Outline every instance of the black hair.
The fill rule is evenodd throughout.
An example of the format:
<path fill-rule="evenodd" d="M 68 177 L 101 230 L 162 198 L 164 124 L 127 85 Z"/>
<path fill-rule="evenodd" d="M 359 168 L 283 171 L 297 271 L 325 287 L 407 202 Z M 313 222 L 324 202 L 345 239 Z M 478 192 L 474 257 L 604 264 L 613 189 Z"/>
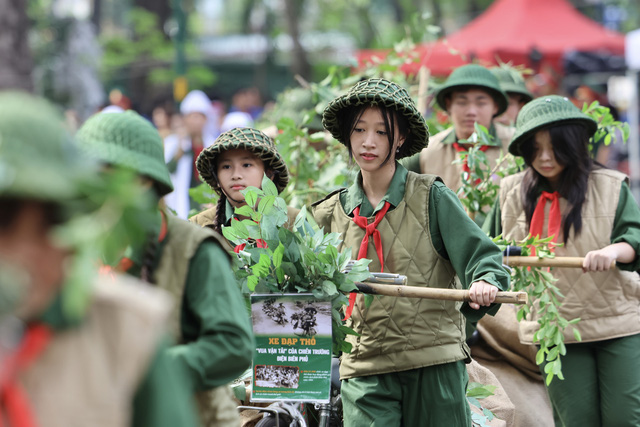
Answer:
<path fill-rule="evenodd" d="M 351 136 L 365 110 L 369 108 L 377 108 L 380 112 L 383 118 L 385 130 L 387 134 L 389 149 L 388 153 L 381 166 L 385 165 L 390 159 L 393 153 L 394 139 L 396 131 L 396 125 L 400 138 L 405 137 L 405 142 L 400 148 L 396 157 L 405 157 L 411 147 L 409 122 L 406 116 L 395 109 L 389 108 L 382 105 L 375 105 L 367 104 L 356 107 L 347 107 L 341 110 L 339 114 L 339 133 L 341 141 L 344 141 L 348 149 L 350 159 L 353 159 L 353 153 L 351 143 Z"/>
<path fill-rule="evenodd" d="M 226 217 L 226 206 L 227 198 L 224 192 L 222 190 L 216 206 L 216 215 L 212 226 L 213 230 L 222 235 L 222 227 L 225 223 Z"/>
<path fill-rule="evenodd" d="M 19 215 L 21 215 L 26 205 L 30 203 L 36 203 L 42 206 L 43 212 L 44 210 L 45 227 L 49 228 L 63 223 L 67 219 L 64 214 L 64 212 L 58 204 L 51 202 L 44 202 L 34 201 L 13 197 L 0 197 L 0 230 L 4 230 L 13 226 Z"/>
<path fill-rule="evenodd" d="M 559 184 L 557 190 L 560 195 L 568 201 L 569 211 L 562 217 L 564 243 L 567 241 L 572 226 L 576 235 L 581 232 L 582 224 L 581 210 L 586 196 L 589 174 L 594 168 L 603 166 L 594 162 L 590 155 L 588 147 L 589 135 L 585 126 L 578 124 L 571 123 L 554 125 L 540 130 L 548 130 L 556 162 L 565 167 L 558 180 Z M 536 154 L 534 134 L 521 144 L 521 151 L 525 162 L 529 167 L 525 173 L 521 189 L 521 196 L 525 212 L 527 224 L 530 226 L 533 214 L 542 188 L 549 182 L 532 167 Z"/>

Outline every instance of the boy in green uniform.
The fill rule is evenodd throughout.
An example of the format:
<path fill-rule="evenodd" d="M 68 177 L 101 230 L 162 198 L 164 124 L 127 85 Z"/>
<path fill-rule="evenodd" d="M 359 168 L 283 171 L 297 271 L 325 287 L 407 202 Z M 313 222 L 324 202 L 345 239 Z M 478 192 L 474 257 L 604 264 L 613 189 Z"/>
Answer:
<path fill-rule="evenodd" d="M 254 346 L 250 321 L 230 266 L 228 257 L 221 245 L 219 236 L 211 230 L 201 228 L 177 218 L 161 208 L 156 212 L 155 221 L 147 225 L 147 238 L 143 245 L 128 247 L 117 268 L 167 290 L 175 297 L 176 303 L 171 319 L 171 328 L 177 343 L 168 350 L 169 357 L 189 374 L 191 388 L 196 395 L 203 425 L 238 425 L 238 417 L 227 384 L 241 375 L 250 364 Z M 132 111 L 118 114 L 98 114 L 90 118 L 79 130 L 77 138 L 81 147 L 105 164 L 135 171 L 157 201 L 172 189 L 168 171 L 164 163 L 162 142 L 156 130 L 149 122 Z"/>
<path fill-rule="evenodd" d="M 169 295 L 124 276 L 100 277 L 90 274 L 89 295 L 81 294 L 67 268 L 73 259 L 73 248 L 60 246 L 53 232 L 77 213 L 78 202 L 86 201 L 88 194 L 82 192 L 95 176 L 96 170 L 87 159 L 78 155 L 55 109 L 44 101 L 22 93 L 0 93 L 0 261 L 3 265 L 0 283 L 1 298 L 14 293 L 11 306 L 5 305 L 0 320 L 3 337 L 0 346 L 0 419 L 12 426 L 178 426 L 196 425 L 184 379 L 160 347 L 164 324 L 169 314 Z M 83 313 L 72 313 L 65 303 L 70 297 L 84 306 Z M 8 279 L 5 264 L 15 271 L 14 279 Z"/>
<path fill-rule="evenodd" d="M 313 205 L 312 214 L 324 232 L 340 232 L 343 237 L 343 246 L 350 248 L 359 258 L 371 258 L 370 271 L 385 271 L 406 275 L 410 285 L 449 288 L 469 288 L 472 302 L 464 304 L 449 301 L 421 300 L 406 298 L 378 297 L 366 308 L 362 295 L 358 295 L 347 310 L 347 325 L 359 334 L 347 336 L 354 349 L 342 357 L 340 369 L 345 423 L 350 426 L 470 426 L 471 418 L 465 392 L 468 379 L 464 361 L 469 361 L 469 349 L 465 343 L 464 316 L 475 322 L 486 313 L 495 313 L 499 307 L 492 305 L 498 289 L 508 289 L 509 276 L 501 264 L 502 256 L 495 244 L 469 219 L 456 196 L 435 175 L 421 175 L 408 171 L 395 160 L 417 153 L 428 144 L 428 131 L 424 119 L 405 90 L 383 79 L 371 79 L 359 83 L 346 94 L 332 101 L 325 110 L 322 124 L 347 148 L 360 169 L 356 183 L 349 188 L 334 193 Z"/>
<path fill-rule="evenodd" d="M 494 123 L 510 127 L 515 126 L 517 115 L 524 105 L 532 100 L 533 96 L 529 91 L 522 76 L 516 69 L 506 66 L 495 67 L 490 70 L 494 76 L 498 79 L 501 88 L 508 98 L 508 106 L 505 112 L 494 119 Z"/>
<path fill-rule="evenodd" d="M 456 68 L 436 93 L 436 102 L 451 118 L 453 126 L 431 137 L 428 147 L 401 162 L 408 170 L 418 173 L 432 174 L 440 176 L 448 187 L 454 191 L 461 187 L 461 176 L 467 165 L 463 164 L 455 165 L 451 163 L 460 157 L 458 152 L 468 150 L 468 144 L 458 142 L 468 139 L 475 131 L 474 122 L 484 126 L 495 139 L 495 145 L 486 145 L 481 148 L 486 153 L 490 166 L 494 166 L 502 150 L 506 153 L 508 144 L 513 133 L 512 129 L 499 125 L 493 126 L 493 119 L 506 111 L 508 101 L 495 76 L 486 68 L 475 63 Z"/>

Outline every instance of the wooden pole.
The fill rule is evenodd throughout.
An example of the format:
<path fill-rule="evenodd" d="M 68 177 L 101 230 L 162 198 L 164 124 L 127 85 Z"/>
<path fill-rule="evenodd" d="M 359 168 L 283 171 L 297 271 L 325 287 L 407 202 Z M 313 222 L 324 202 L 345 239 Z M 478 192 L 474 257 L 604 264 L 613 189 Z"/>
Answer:
<path fill-rule="evenodd" d="M 566 257 L 544 258 L 539 258 L 535 256 L 506 256 L 502 258 L 504 263 L 509 266 L 516 266 L 520 267 L 524 266 L 541 267 L 575 268 L 582 268 L 584 259 L 583 257 Z M 616 263 L 612 260 L 611 268 L 615 267 Z"/>
<path fill-rule="evenodd" d="M 398 297 L 420 298 L 470 302 L 469 290 L 433 288 L 410 286 L 401 286 L 367 283 L 355 283 L 360 293 Z M 495 302 L 500 303 L 524 304 L 528 301 L 526 292 L 502 292 L 498 291 Z"/>

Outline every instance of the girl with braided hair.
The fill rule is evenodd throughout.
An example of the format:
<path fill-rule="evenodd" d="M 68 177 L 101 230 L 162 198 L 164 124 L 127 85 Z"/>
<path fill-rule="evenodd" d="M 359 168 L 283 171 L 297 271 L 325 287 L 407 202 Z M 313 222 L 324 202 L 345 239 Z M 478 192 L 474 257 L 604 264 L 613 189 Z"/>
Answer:
<path fill-rule="evenodd" d="M 344 240 L 342 244 L 360 258 L 371 258 L 370 271 L 385 271 L 406 275 L 411 286 L 451 288 L 469 288 L 472 302 L 463 304 L 450 301 L 424 300 L 378 296 L 367 308 L 361 295 L 352 294 L 347 312 L 347 324 L 359 334 L 347 336 L 353 350 L 342 355 L 340 369 L 345 426 L 471 426 L 471 413 L 466 398 L 468 376 L 465 361 L 470 362 L 470 352 L 465 342 L 465 317 L 475 322 L 486 313 L 495 313 L 499 307 L 493 304 L 498 289 L 505 290 L 509 285 L 509 275 L 502 266 L 502 255 L 499 249 L 466 214 L 456 195 L 444 185 L 439 177 L 408 172 L 397 160 L 419 152 L 428 144 L 428 131 L 425 121 L 405 89 L 384 79 L 370 79 L 358 83 L 345 94 L 330 102 L 323 114 L 323 125 L 340 142 L 345 145 L 360 170 L 356 181 L 351 187 L 337 191 L 313 205 L 312 214 L 324 232 L 340 232 Z"/>
<path fill-rule="evenodd" d="M 151 213 L 155 220 L 140 225 L 146 230 L 147 237 L 143 244 L 132 244 L 126 248 L 125 255 L 119 262 L 118 269 L 169 291 L 176 298 L 170 324 L 176 344 L 168 350 L 169 357 L 189 375 L 191 388 L 195 395 L 200 411 L 202 426 L 238 426 L 239 419 L 227 384 L 240 376 L 250 364 L 254 346 L 250 322 L 245 310 L 243 300 L 230 267 L 229 258 L 223 249 L 218 235 L 211 230 L 203 229 L 176 217 L 162 208 Z M 162 141 L 156 129 L 146 120 L 132 111 L 121 113 L 93 115 L 78 131 L 77 138 L 80 147 L 108 166 L 132 170 L 148 188 L 149 196 L 158 200 L 172 190 L 169 172 L 164 162 Z"/>
<path fill-rule="evenodd" d="M 201 178 L 220 196 L 216 206 L 206 210 L 190 218 L 193 223 L 210 228 L 220 234 L 223 226 L 228 225 L 234 216 L 234 209 L 246 204 L 242 190 L 250 186 L 260 188 L 265 174 L 273 181 L 279 192 L 283 191 L 289 181 L 288 170 L 282 156 L 278 153 L 272 140 L 259 130 L 250 128 L 235 128 L 221 134 L 212 145 L 204 150 L 197 159 L 196 166 Z M 288 207 L 289 224 L 293 225 L 299 210 L 294 208 Z M 227 243 L 227 249 L 231 249 L 231 245 Z"/>

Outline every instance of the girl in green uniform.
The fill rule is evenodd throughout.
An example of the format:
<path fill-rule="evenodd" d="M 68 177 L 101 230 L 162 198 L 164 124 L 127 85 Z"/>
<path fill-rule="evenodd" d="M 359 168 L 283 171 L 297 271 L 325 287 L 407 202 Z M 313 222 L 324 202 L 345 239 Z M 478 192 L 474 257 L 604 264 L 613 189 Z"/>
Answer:
<path fill-rule="evenodd" d="M 220 196 L 216 206 L 206 210 L 191 218 L 190 221 L 204 227 L 208 227 L 220 233 L 222 226 L 228 225 L 233 217 L 235 209 L 247 204 L 241 191 L 250 186 L 260 188 L 265 174 L 273 181 L 279 192 L 282 192 L 289 182 L 289 174 L 283 158 L 277 151 L 273 142 L 268 136 L 256 129 L 248 128 L 235 128 L 221 134 L 212 146 L 205 149 L 199 156 L 196 163 L 197 169 L 202 179 Z M 299 210 L 288 207 L 289 224 L 293 224 Z"/>
<path fill-rule="evenodd" d="M 367 308 L 361 296 L 355 297 L 347 311 L 347 323 L 359 336 L 349 336 L 353 351 L 343 355 L 340 368 L 345 425 L 350 426 L 471 426 L 471 417 L 465 394 L 468 378 L 464 361 L 469 359 L 469 350 L 465 342 L 463 313 L 474 322 L 487 312 L 495 312 L 498 307 L 491 305 L 498 290 L 508 288 L 509 276 L 501 266 L 501 252 L 467 216 L 456 196 L 435 176 L 409 172 L 395 160 L 418 152 L 428 144 L 428 130 L 424 120 L 406 91 L 394 83 L 381 79 L 371 79 L 359 83 L 346 94 L 332 101 L 324 111 L 323 124 L 347 149 L 360 170 L 356 181 L 350 188 L 341 190 L 314 204 L 312 211 L 317 222 L 327 232 L 341 232 L 345 245 L 361 258 L 371 258 L 370 271 L 385 271 L 406 275 L 410 285 L 449 288 L 469 287 L 472 303 L 385 297 L 376 298 Z"/>
<path fill-rule="evenodd" d="M 155 213 L 155 220 L 146 225 L 147 237 L 143 244 L 129 246 L 119 264 L 118 269 L 168 290 L 176 299 L 170 326 L 177 344 L 168 350 L 171 358 L 189 375 L 191 388 L 196 394 L 203 426 L 238 425 L 238 415 L 226 385 L 241 375 L 250 364 L 254 346 L 250 323 L 226 253 L 217 234 L 180 219 L 160 208 Z M 157 201 L 171 191 L 171 182 L 163 155 L 162 140 L 153 125 L 137 114 L 129 111 L 124 113 L 98 114 L 90 118 L 79 130 L 77 138 L 81 147 L 104 163 L 113 166 L 133 170 L 148 187 L 151 194 Z"/>
<path fill-rule="evenodd" d="M 560 424 L 564 426 L 640 426 L 640 345 L 640 277 L 636 272 L 640 266 L 637 254 L 640 246 L 640 211 L 630 192 L 625 175 L 596 165 L 589 155 L 588 142 L 597 129 L 596 122 L 576 108 L 566 97 L 548 96 L 531 101 L 518 115 L 516 133 L 509 147 L 511 153 L 524 158 L 529 169 L 502 181 L 499 200 L 484 226 L 493 236 L 502 233 L 507 240 L 522 240 L 528 235 L 553 236 L 553 242 L 563 243 L 554 249 L 557 256 L 584 256 L 583 269 L 558 268 L 552 271 L 564 300 L 559 312 L 566 319 L 580 318 L 577 328 L 583 340 L 577 341 L 570 327 L 564 333 L 567 352 L 562 358 L 563 380 L 554 379 L 548 387 L 549 395 Z M 534 313 L 520 322 L 519 336 L 524 343 L 531 343 L 538 326 Z M 614 260 L 617 267 L 610 268 Z"/>

